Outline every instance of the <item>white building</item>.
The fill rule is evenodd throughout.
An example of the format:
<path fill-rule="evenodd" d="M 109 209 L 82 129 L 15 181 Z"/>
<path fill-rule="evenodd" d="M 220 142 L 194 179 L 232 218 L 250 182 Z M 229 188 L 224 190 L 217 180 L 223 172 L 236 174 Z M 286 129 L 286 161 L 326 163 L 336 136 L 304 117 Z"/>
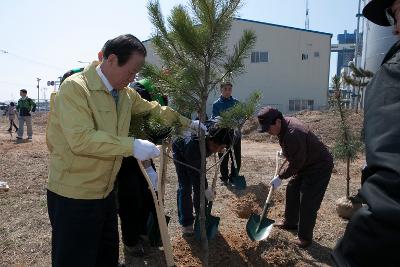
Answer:
<path fill-rule="evenodd" d="M 231 50 L 242 34 L 243 30 L 250 29 L 255 31 L 257 40 L 251 55 L 246 61 L 246 70 L 244 74 L 234 78 L 233 83 L 233 95 L 240 100 L 245 100 L 252 91 L 259 90 L 263 93 L 262 105 L 268 105 L 276 107 L 284 113 L 289 113 L 305 109 L 321 109 L 326 107 L 329 83 L 330 51 L 332 34 L 307 30 L 262 22 L 236 18 L 233 23 L 227 46 Z M 144 42 L 148 52 L 147 62 L 160 66 L 160 62 L 151 45 L 151 39 Z M 211 114 L 212 102 L 219 97 L 219 91 L 210 95 L 206 113 Z"/>

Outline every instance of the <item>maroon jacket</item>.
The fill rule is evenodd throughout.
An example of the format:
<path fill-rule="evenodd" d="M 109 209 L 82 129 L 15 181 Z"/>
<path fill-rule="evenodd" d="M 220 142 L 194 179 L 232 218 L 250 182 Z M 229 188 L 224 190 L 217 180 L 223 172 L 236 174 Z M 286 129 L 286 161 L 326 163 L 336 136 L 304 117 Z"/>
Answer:
<path fill-rule="evenodd" d="M 295 175 L 313 175 L 318 174 L 319 171 L 333 168 L 333 158 L 325 145 L 320 141 L 318 137 L 309 130 L 302 122 L 295 118 L 291 117 L 284 117 L 280 134 L 278 136 L 280 145 L 283 153 L 289 164 L 287 168 L 280 174 L 280 178 L 285 179 Z"/>

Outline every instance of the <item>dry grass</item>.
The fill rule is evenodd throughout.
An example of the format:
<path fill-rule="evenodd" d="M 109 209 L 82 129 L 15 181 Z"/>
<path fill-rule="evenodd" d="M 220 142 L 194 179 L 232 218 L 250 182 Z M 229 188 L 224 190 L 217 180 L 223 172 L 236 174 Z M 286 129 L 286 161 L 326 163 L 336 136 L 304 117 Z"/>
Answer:
<path fill-rule="evenodd" d="M 291 244 L 290 240 L 295 238 L 295 234 L 274 228 L 269 239 L 259 242 L 251 242 L 246 235 L 245 226 L 251 212 L 260 213 L 267 194 L 266 181 L 270 179 L 275 169 L 275 151 L 280 147 L 275 143 L 266 142 L 266 136 L 260 136 L 260 142 L 245 140 L 242 145 L 243 153 L 243 167 L 241 173 L 246 177 L 248 185 L 247 190 L 239 191 L 220 185 L 217 186 L 217 197 L 213 209 L 214 215 L 221 217 L 219 232 L 216 239 L 210 241 L 210 266 L 330 266 L 330 252 L 346 227 L 347 222 L 336 215 L 335 201 L 345 194 L 344 164 L 337 163 L 320 210 L 314 236 L 316 241 L 310 248 L 303 250 Z M 50 266 L 50 228 L 47 212 L 45 192 L 47 176 L 47 152 L 44 135 L 45 127 L 45 116 L 35 116 L 34 139 L 32 143 L 15 144 L 6 131 L 7 126 L 3 117 L 0 126 L 0 180 L 8 182 L 11 191 L 0 194 L 0 266 Z M 198 242 L 193 238 L 182 239 L 177 221 L 176 202 L 177 180 L 174 167 L 171 162 L 168 167 L 169 182 L 166 187 L 166 211 L 172 218 L 169 228 L 174 248 L 174 255 L 177 266 L 200 266 L 200 248 Z M 331 115 L 323 113 L 303 114 L 303 117 L 320 124 L 322 137 L 330 140 L 330 135 L 325 138 L 324 134 L 336 131 L 336 123 L 326 123 L 324 118 Z M 284 211 L 284 186 L 273 196 L 274 204 L 267 217 L 280 220 Z M 163 256 L 161 251 L 153 248 L 150 255 L 136 265 L 138 266 L 159 266 Z M 353 165 L 351 187 L 354 193 L 358 187 L 360 172 L 359 170 L 363 160 L 361 156 Z"/>

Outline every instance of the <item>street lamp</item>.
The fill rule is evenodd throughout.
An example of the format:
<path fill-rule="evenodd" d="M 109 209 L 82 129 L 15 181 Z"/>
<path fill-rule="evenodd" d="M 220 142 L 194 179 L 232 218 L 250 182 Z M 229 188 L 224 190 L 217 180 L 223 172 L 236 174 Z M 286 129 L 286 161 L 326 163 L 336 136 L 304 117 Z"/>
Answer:
<path fill-rule="evenodd" d="M 37 86 L 38 92 L 37 107 L 38 112 L 40 110 L 39 101 L 39 96 L 40 98 L 39 93 L 39 86 L 41 79 L 39 78 L 37 78 Z"/>
<path fill-rule="evenodd" d="M 0 53 L 7 54 L 8 52 L 6 50 L 0 49 Z"/>

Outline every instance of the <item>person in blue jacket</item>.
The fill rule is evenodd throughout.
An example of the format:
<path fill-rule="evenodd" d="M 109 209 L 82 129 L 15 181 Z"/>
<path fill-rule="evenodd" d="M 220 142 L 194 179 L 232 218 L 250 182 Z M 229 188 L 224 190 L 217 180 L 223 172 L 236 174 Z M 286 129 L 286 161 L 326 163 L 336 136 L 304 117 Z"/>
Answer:
<path fill-rule="evenodd" d="M 229 156 L 224 157 L 220 165 L 221 179 L 224 183 L 231 182 L 231 177 L 237 175 L 239 172 L 241 164 L 241 136 L 238 131 L 234 136 L 233 148 L 235 153 L 235 157 L 237 165 L 237 169 L 235 173 L 235 167 L 233 161 L 232 153 L 230 150 Z M 232 82 L 226 82 L 222 83 L 220 87 L 221 93 L 220 97 L 213 103 L 212 118 L 216 118 L 222 114 L 225 111 L 231 108 L 239 102 L 237 99 L 232 96 Z M 229 174 L 228 162 L 231 157 L 231 171 Z M 224 153 L 218 153 L 220 159 Z"/>

